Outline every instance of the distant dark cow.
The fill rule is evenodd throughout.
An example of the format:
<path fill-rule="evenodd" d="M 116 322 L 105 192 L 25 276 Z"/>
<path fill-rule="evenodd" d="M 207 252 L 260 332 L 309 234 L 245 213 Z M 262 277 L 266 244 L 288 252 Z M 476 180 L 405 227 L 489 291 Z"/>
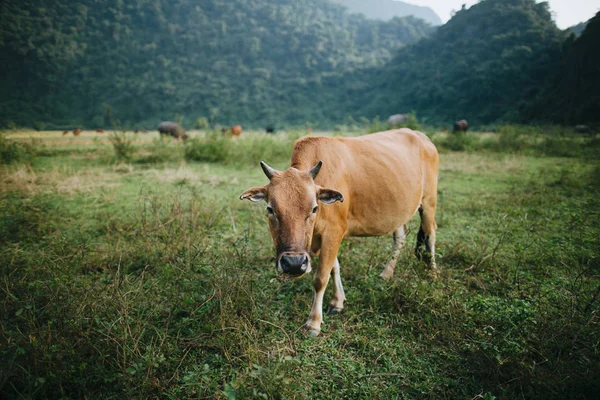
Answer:
<path fill-rule="evenodd" d="M 104 130 L 99 128 L 95 130 L 97 131 L 95 132 L 100 133 L 104 133 Z"/>
<path fill-rule="evenodd" d="M 580 133 L 588 134 L 592 133 L 592 129 L 588 126 L 586 125 L 576 125 L 575 128 L 575 132 Z"/>
<path fill-rule="evenodd" d="M 406 114 L 396 114 L 390 116 L 387 121 L 388 127 L 391 128 L 397 127 L 402 124 L 408 122 L 409 118 L 410 117 Z"/>
<path fill-rule="evenodd" d="M 467 132 L 469 126 L 467 121 L 463 119 L 455 122 L 453 128 L 453 132 Z"/>
<path fill-rule="evenodd" d="M 81 134 L 82 130 L 79 128 L 77 128 L 77 129 L 73 131 L 74 136 L 79 136 Z"/>
<path fill-rule="evenodd" d="M 159 124 L 157 128 L 161 136 L 162 135 L 169 135 L 173 137 L 173 138 L 186 140 L 188 137 L 183 127 L 179 124 L 175 122 L 169 121 L 164 121 Z"/>
<path fill-rule="evenodd" d="M 273 134 L 275 133 L 275 128 L 272 126 L 267 126 L 266 129 L 266 133 Z"/>
<path fill-rule="evenodd" d="M 63 136 L 64 136 L 68 135 L 69 131 L 68 130 L 64 130 L 66 131 L 63 131 Z"/>
<path fill-rule="evenodd" d="M 236 126 L 232 126 L 230 131 L 231 131 L 232 136 L 240 136 L 242 132 L 242 126 L 240 125 L 234 125 Z"/>

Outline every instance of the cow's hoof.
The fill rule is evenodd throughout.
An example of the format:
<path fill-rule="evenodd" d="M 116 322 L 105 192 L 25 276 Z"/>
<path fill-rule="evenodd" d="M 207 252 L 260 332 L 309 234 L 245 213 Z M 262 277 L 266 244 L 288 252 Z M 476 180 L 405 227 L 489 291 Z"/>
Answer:
<path fill-rule="evenodd" d="M 342 308 L 334 307 L 336 306 L 329 305 L 329 306 L 326 313 L 331 316 L 340 314 L 342 312 Z"/>
<path fill-rule="evenodd" d="M 386 270 L 385 270 L 378 276 L 382 279 L 386 281 L 389 281 L 393 276 L 393 272 L 391 273 Z"/>
<path fill-rule="evenodd" d="M 302 326 L 302 328 L 309 336 L 313 337 L 317 337 L 320 333 L 320 329 L 316 329 L 306 324 Z"/>

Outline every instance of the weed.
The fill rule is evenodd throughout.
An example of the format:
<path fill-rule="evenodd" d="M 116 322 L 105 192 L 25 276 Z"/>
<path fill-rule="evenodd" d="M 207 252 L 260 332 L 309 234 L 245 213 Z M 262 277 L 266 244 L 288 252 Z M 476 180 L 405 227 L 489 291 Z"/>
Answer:
<path fill-rule="evenodd" d="M 18 143 L 1 136 L 0 137 L 0 164 L 29 163 L 31 163 L 36 155 L 34 147 L 25 143 Z"/>
<path fill-rule="evenodd" d="M 124 131 L 115 131 L 108 137 L 113 147 L 116 159 L 119 161 L 127 161 L 131 160 L 136 149 L 131 140 Z"/>

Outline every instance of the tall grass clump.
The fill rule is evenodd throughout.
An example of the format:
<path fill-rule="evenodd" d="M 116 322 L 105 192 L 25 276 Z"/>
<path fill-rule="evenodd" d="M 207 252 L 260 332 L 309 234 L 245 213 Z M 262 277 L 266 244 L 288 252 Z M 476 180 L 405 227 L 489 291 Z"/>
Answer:
<path fill-rule="evenodd" d="M 224 162 L 229 156 L 230 141 L 217 131 L 209 131 L 205 139 L 192 139 L 187 142 L 185 150 L 185 159 L 191 161 L 196 161 L 214 163 Z"/>
<path fill-rule="evenodd" d="M 133 157 L 135 151 L 135 147 L 133 144 L 131 139 L 127 137 L 125 131 L 115 131 L 110 135 L 109 139 L 113 147 L 117 161 L 130 161 Z"/>
<path fill-rule="evenodd" d="M 139 150 L 135 162 L 145 164 L 155 164 L 169 162 L 179 162 L 183 160 L 185 156 L 185 147 L 178 141 L 159 138 L 152 141 L 150 145 Z"/>
<path fill-rule="evenodd" d="M 33 146 L 28 144 L 20 143 L 10 140 L 4 137 L 0 136 L 0 163 L 6 165 L 16 163 L 31 162 L 34 158 L 36 154 Z"/>
<path fill-rule="evenodd" d="M 275 136 L 263 134 L 255 135 L 242 141 L 237 141 L 230 144 L 230 154 L 229 163 L 233 164 L 248 165 L 255 165 L 258 160 L 263 160 L 269 163 L 284 162 L 289 162 L 294 141 L 301 136 L 295 133 L 287 133 L 289 134 Z"/>
<path fill-rule="evenodd" d="M 438 144 L 442 147 L 452 151 L 467 151 L 476 149 L 478 146 L 480 141 L 479 138 L 471 134 L 465 132 L 459 131 L 454 133 L 450 133 Z"/>

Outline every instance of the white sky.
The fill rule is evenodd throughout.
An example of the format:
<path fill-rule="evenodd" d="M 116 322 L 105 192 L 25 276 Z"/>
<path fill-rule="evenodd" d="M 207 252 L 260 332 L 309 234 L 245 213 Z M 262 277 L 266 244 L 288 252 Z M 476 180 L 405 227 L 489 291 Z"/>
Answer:
<path fill-rule="evenodd" d="M 547 0 L 553 13 L 553 17 L 559 28 L 565 29 L 580 22 L 586 21 L 594 16 L 600 9 L 600 0 Z M 439 15 L 444 24 L 450 18 L 452 10 L 459 10 L 464 3 L 468 7 L 479 2 L 476 0 L 402 0 L 408 3 L 430 7 Z"/>

